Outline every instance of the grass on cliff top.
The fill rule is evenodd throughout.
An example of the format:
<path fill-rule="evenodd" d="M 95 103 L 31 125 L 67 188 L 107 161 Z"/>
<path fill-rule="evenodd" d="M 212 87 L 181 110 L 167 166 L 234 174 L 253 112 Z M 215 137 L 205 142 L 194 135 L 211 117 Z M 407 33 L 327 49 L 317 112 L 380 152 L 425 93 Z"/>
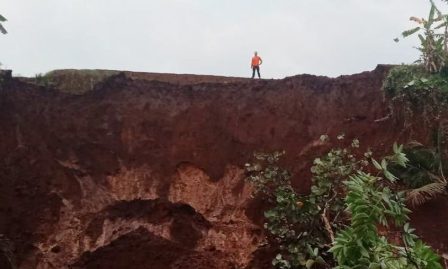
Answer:
<path fill-rule="evenodd" d="M 385 92 L 389 97 L 406 96 L 413 98 L 426 97 L 435 93 L 441 99 L 438 101 L 444 101 L 448 104 L 448 78 L 448 68 L 439 73 L 429 73 L 420 65 L 402 65 L 396 67 L 391 70 L 384 83 L 383 88 Z"/>
<path fill-rule="evenodd" d="M 54 70 L 44 75 L 38 74 L 33 80 L 33 82 L 41 86 L 46 87 L 53 87 L 63 92 L 73 94 L 82 94 L 89 91 L 93 90 L 93 89 L 97 83 L 101 82 L 111 76 L 115 75 L 119 73 L 118 71 L 100 70 Z"/>

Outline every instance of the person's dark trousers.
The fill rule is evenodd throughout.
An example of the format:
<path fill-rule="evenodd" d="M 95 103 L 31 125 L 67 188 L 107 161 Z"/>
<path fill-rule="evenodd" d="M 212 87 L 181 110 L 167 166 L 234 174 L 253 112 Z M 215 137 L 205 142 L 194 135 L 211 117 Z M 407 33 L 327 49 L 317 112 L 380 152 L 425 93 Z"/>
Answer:
<path fill-rule="evenodd" d="M 255 76 L 255 72 L 257 71 L 258 77 L 261 78 L 260 75 L 260 70 L 259 66 L 253 66 L 252 69 L 253 69 L 252 80 Z"/>

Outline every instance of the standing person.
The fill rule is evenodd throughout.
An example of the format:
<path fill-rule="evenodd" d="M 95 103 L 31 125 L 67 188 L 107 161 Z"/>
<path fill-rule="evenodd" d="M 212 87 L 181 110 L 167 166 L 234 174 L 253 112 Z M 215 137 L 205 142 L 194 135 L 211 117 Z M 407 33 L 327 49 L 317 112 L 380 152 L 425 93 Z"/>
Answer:
<path fill-rule="evenodd" d="M 260 74 L 260 66 L 262 63 L 263 62 L 261 58 L 259 57 L 257 52 L 255 51 L 251 61 L 251 67 L 253 72 L 252 75 L 252 80 L 255 76 L 255 72 L 257 71 L 259 79 L 260 77 L 261 79 Z"/>

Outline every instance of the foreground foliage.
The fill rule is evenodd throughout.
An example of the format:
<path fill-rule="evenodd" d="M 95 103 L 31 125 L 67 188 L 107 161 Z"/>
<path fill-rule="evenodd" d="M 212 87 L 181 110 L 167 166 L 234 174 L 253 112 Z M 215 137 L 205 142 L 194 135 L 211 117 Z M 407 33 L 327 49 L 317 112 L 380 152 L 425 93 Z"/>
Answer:
<path fill-rule="evenodd" d="M 389 169 L 392 164 L 405 167 L 408 162 L 402 146 L 394 145 L 394 153 L 378 162 L 372 158 L 372 152 L 358 153 L 359 141 L 355 139 L 349 146 L 334 148 L 322 157 L 315 160 L 312 169 L 312 186 L 310 195 L 300 195 L 295 192 L 291 184 L 291 174 L 277 163 L 285 152 L 276 152 L 272 154 L 256 153 L 254 162 L 246 165 L 250 181 L 255 185 L 256 193 L 269 201 L 271 208 L 265 212 L 266 223 L 265 227 L 269 234 L 269 240 L 273 246 L 278 246 L 278 253 L 272 264 L 277 268 L 415 268 L 440 269 L 439 257 L 413 234 L 413 229 L 407 224 L 409 211 L 405 205 L 405 193 L 393 191 L 388 185 L 394 185 L 398 179 Z M 388 227 L 390 221 L 394 222 L 392 228 L 400 231 L 401 244 L 393 244 L 377 230 L 381 226 Z M 378 176 L 368 174 L 369 170 L 377 172 Z M 321 136 L 322 141 L 328 141 L 328 136 Z M 339 136 L 338 140 L 343 140 L 344 136 Z"/>
<path fill-rule="evenodd" d="M 395 193 L 387 187 L 382 186 L 380 178 L 363 172 L 359 172 L 347 181 L 348 193 L 346 199 L 347 208 L 351 215 L 351 225 L 339 232 L 331 251 L 337 261 L 337 269 L 360 268 L 391 268 L 414 269 L 420 268 L 433 269 L 442 269 L 440 258 L 413 233 L 414 229 L 410 228 L 407 215 L 410 211 L 404 206 L 404 193 Z M 378 225 L 388 227 L 391 219 L 394 223 L 394 227 L 400 231 L 401 237 L 401 244 L 397 245 L 389 242 L 388 238 L 379 234 Z"/>

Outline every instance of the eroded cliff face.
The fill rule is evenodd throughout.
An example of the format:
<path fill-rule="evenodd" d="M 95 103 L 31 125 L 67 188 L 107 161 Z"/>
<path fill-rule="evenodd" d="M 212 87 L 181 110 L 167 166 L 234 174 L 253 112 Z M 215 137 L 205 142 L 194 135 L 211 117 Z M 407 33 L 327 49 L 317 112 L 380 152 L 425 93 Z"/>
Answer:
<path fill-rule="evenodd" d="M 277 80 L 252 80 L 211 77 L 119 73 L 96 85 L 94 90 L 75 96 L 37 86 L 15 79 L 6 79 L 0 91 L 0 231 L 10 242 L 19 269 L 79 268 L 269 268 L 269 251 L 262 250 L 265 242 L 262 226 L 263 202 L 251 197 L 252 188 L 245 180 L 243 167 L 254 151 L 284 149 L 288 152 L 284 164 L 294 172 L 294 183 L 299 192 L 307 192 L 309 185 L 309 167 L 313 159 L 332 145 L 321 145 L 318 139 L 321 134 L 335 135 L 344 132 L 348 138 L 359 138 L 364 146 L 383 153 L 395 140 L 404 141 L 410 138 L 410 134 L 402 131 L 400 124 L 392 120 L 374 122 L 389 113 L 380 88 L 388 68 L 380 66 L 374 71 L 334 79 L 306 75 Z M 448 236 L 446 226 L 446 200 L 440 200 L 437 206 L 418 211 L 415 217 L 421 234 L 431 240 L 433 246 L 441 250 L 447 250 Z"/>

